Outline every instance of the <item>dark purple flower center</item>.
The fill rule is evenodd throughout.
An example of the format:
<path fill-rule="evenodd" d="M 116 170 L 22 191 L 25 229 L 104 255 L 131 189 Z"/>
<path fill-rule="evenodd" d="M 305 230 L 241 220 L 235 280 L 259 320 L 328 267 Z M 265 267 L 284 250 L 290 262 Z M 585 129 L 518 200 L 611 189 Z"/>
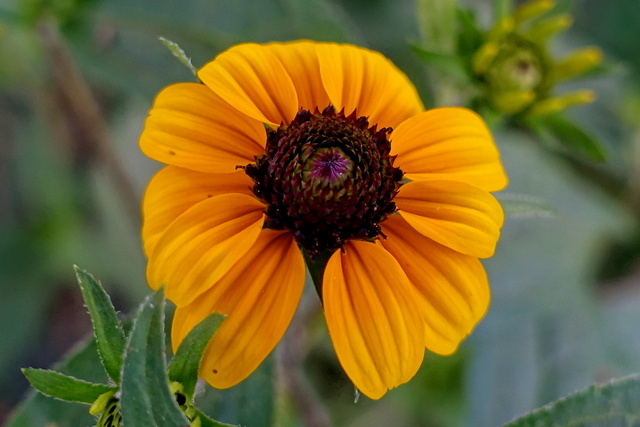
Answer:
<path fill-rule="evenodd" d="M 307 160 L 303 173 L 305 180 L 313 182 L 316 181 L 321 181 L 325 184 L 334 187 L 340 185 L 344 180 L 350 176 L 350 173 L 353 168 L 353 163 L 347 155 L 338 147 L 329 147 L 327 148 L 322 148 L 317 151 Z"/>
<path fill-rule="evenodd" d="M 265 228 L 290 230 L 300 246 L 312 257 L 338 249 L 349 239 L 373 240 L 381 234 L 380 223 L 397 210 L 393 200 L 401 184 L 403 174 L 401 170 L 393 166 L 394 157 L 390 155 L 389 128 L 377 129 L 376 125 L 370 126 L 366 117 L 358 117 L 355 112 L 347 116 L 330 106 L 321 112 L 301 110 L 290 124 L 281 126 L 275 130 L 267 130 L 267 142 L 264 154 L 256 158 L 256 162 L 243 167 L 254 182 L 253 193 L 267 205 Z"/>

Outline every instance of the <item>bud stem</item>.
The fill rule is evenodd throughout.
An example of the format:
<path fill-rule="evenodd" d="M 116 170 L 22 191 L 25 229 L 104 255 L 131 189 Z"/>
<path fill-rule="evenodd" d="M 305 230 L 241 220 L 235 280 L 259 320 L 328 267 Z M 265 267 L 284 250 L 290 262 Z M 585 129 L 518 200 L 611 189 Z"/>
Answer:
<path fill-rule="evenodd" d="M 513 0 L 495 0 L 493 6 L 494 12 L 495 22 L 498 22 L 510 15 L 513 5 L 512 6 Z"/>

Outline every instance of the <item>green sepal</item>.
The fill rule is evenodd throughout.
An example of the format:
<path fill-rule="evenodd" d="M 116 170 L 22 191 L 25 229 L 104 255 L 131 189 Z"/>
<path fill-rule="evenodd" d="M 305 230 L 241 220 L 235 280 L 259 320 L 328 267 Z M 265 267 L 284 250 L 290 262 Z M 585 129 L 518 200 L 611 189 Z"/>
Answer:
<path fill-rule="evenodd" d="M 332 251 L 324 252 L 317 255 L 313 258 L 309 255 L 307 251 L 303 250 L 303 256 L 313 283 L 322 304 L 323 302 L 323 290 L 322 292 L 324 271 L 329 260 L 333 253 Z"/>
<path fill-rule="evenodd" d="M 634 426 L 640 424 L 640 375 L 636 374 L 621 379 L 617 379 L 605 384 L 596 384 L 574 394 L 547 405 L 509 423 L 503 427 L 527 427 L 542 426 L 549 427 L 572 426 Z"/>
<path fill-rule="evenodd" d="M 561 113 L 527 119 L 526 123 L 541 139 L 545 143 L 549 145 L 553 148 L 557 147 L 569 152 L 575 153 L 585 157 L 591 160 L 602 162 L 606 159 L 606 153 L 600 142 Z"/>
<path fill-rule="evenodd" d="M 499 193 L 494 196 L 500 202 L 506 218 L 539 217 L 551 217 L 558 213 L 543 200 L 537 197 L 525 194 L 505 193 Z"/>
<path fill-rule="evenodd" d="M 164 316 L 165 301 L 163 290 L 161 290 L 146 298 L 136 314 L 126 347 L 123 366 L 121 388 L 121 411 L 124 425 L 152 427 L 184 427 L 190 423 L 179 407 L 171 391 L 166 372 L 165 351 Z"/>
<path fill-rule="evenodd" d="M 110 298 L 98 281 L 90 274 L 74 265 L 75 272 L 86 305 L 92 321 L 98 352 L 105 370 L 111 379 L 116 383 L 120 383 L 122 364 L 122 360 L 125 344 L 125 335 Z"/>
<path fill-rule="evenodd" d="M 62 400 L 82 403 L 91 404 L 101 395 L 107 392 L 117 390 L 117 386 L 111 386 L 104 384 L 98 384 L 89 382 L 51 370 L 28 368 L 23 368 L 22 371 L 29 382 L 34 388 L 43 394 L 50 397 Z"/>
<path fill-rule="evenodd" d="M 446 75 L 453 77 L 462 82 L 469 82 L 469 76 L 462 60 L 457 55 L 440 53 L 428 50 L 416 45 L 412 45 L 411 48 L 417 56 L 423 60 L 428 65 L 440 71 Z"/>
<path fill-rule="evenodd" d="M 180 62 L 184 65 L 197 77 L 197 69 L 193 66 L 191 58 L 187 56 L 184 50 L 176 43 L 163 37 L 159 37 L 159 39 Z"/>
<path fill-rule="evenodd" d="M 169 364 L 168 369 L 169 380 L 181 383 L 183 387 L 183 392 L 190 401 L 193 397 L 198 376 L 198 372 L 205 348 L 220 326 L 226 315 L 218 313 L 213 313 L 193 328 L 180 345 L 176 353 Z"/>

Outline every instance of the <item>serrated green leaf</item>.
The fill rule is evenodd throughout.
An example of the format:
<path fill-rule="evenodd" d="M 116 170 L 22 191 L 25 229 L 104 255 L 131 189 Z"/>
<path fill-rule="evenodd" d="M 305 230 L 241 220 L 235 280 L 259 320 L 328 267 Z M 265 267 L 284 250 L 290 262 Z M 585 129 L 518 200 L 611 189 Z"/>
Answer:
<path fill-rule="evenodd" d="M 184 65 L 197 77 L 197 69 L 193 66 L 191 58 L 187 56 L 184 50 L 176 43 L 163 37 L 159 37 L 159 39 L 180 62 Z"/>
<path fill-rule="evenodd" d="M 50 398 L 36 391 L 34 389 L 16 409 L 6 424 L 7 427 L 40 427 L 50 425 L 65 427 L 88 426 L 95 422 L 95 418 L 89 414 L 87 406 Z M 91 339 L 78 348 L 63 361 L 55 366 L 56 370 L 75 377 L 87 379 L 93 382 L 107 382 L 108 378 L 98 357 L 95 340 Z"/>
<path fill-rule="evenodd" d="M 183 393 L 192 400 L 197 380 L 200 364 L 204 351 L 209 341 L 217 331 L 221 323 L 226 316 L 219 313 L 213 313 L 195 327 L 182 342 L 170 363 L 168 369 L 168 373 L 170 381 L 176 381 L 182 384 L 184 388 Z"/>
<path fill-rule="evenodd" d="M 544 142 L 561 147 L 565 150 L 576 153 L 596 161 L 604 161 L 606 158 L 606 153 L 604 149 L 596 139 L 566 117 L 562 114 L 555 114 L 534 119 L 528 122 L 532 128 L 541 138 Z"/>
<path fill-rule="evenodd" d="M 21 370 L 33 387 L 45 395 L 51 397 L 63 400 L 91 404 L 102 394 L 117 389 L 117 387 L 104 384 L 97 384 L 89 382 L 66 375 L 56 371 L 30 368 L 26 368 Z"/>
<path fill-rule="evenodd" d="M 108 375 L 114 382 L 119 383 L 122 366 L 122 360 L 125 343 L 125 336 L 120 322 L 114 307 L 108 295 L 97 280 L 91 275 L 77 266 L 74 266 L 75 273 L 86 305 L 88 309 L 91 318 L 98 351 L 104 367 Z"/>
<path fill-rule="evenodd" d="M 456 55 L 444 54 L 428 50 L 416 45 L 412 45 L 411 48 L 426 64 L 442 72 L 447 75 L 466 82 L 469 78 L 464 65 L 460 58 Z"/>
<path fill-rule="evenodd" d="M 163 291 L 161 290 L 146 298 L 135 317 L 133 327 L 130 333 L 126 348 L 123 366 L 121 389 L 121 409 L 124 425 L 152 427 L 183 427 L 190 424 L 177 404 L 169 386 L 166 370 L 165 356 L 164 315 L 165 301 Z"/>
<path fill-rule="evenodd" d="M 556 211 L 546 202 L 542 199 L 534 196 L 521 194 L 505 193 L 499 193 L 496 196 L 504 210 L 505 216 L 513 218 L 518 217 L 550 217 L 555 215 Z"/>
<path fill-rule="evenodd" d="M 583 426 L 597 427 L 618 426 L 635 426 L 640 425 L 640 375 L 636 375 L 614 380 L 606 384 L 595 384 L 579 392 L 545 406 L 525 416 L 505 425 L 505 427 L 540 427 Z"/>

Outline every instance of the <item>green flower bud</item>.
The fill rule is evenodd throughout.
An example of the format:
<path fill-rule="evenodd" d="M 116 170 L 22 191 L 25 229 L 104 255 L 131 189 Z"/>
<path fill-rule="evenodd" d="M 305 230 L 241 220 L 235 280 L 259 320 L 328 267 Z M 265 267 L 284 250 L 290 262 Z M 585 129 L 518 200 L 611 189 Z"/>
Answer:
<path fill-rule="evenodd" d="M 549 39 L 570 26 L 573 20 L 571 16 L 564 14 L 547 17 L 542 16 L 556 6 L 552 0 L 532 0 L 520 6 L 509 16 L 499 21 L 485 36 L 485 41 L 475 53 L 472 59 L 472 69 L 483 86 L 484 100 L 496 110 L 504 114 L 514 115 L 523 114 L 530 117 L 558 112 L 570 107 L 591 102 L 594 98 L 593 93 L 586 91 L 560 96 L 553 96 L 554 84 L 587 72 L 601 61 L 602 55 L 600 50 L 592 47 L 576 51 L 555 62 L 549 52 Z"/>
<path fill-rule="evenodd" d="M 526 42 L 526 40 L 520 40 L 515 37 L 512 41 L 506 42 L 502 46 L 500 51 L 485 74 L 485 78 L 492 89 L 496 93 L 516 91 L 537 90 L 541 85 L 543 81 L 546 67 L 547 67 L 545 55 L 536 48 L 536 46 Z"/>

